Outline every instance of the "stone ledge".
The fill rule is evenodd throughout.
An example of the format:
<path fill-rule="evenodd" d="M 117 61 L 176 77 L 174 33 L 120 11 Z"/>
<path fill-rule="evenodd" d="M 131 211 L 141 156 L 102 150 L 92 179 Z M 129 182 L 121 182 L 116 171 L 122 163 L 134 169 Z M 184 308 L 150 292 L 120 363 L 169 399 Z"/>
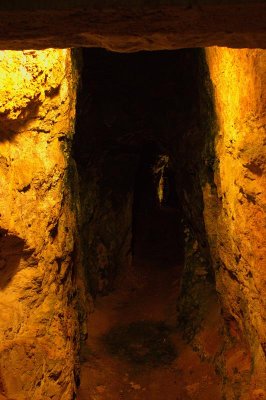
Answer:
<path fill-rule="evenodd" d="M 46 9 L 32 10 L 19 9 L 3 10 L 3 4 L 0 10 L 0 49 L 39 49 L 51 47 L 103 47 L 113 51 L 128 52 L 143 50 L 151 50 L 174 49 L 189 47 L 208 47 L 214 45 L 237 48 L 266 48 L 266 33 L 263 15 L 266 15 L 266 2 L 228 4 L 227 1 L 218 4 L 213 1 L 206 0 L 198 5 L 186 6 L 182 0 L 172 5 L 161 5 L 157 2 L 152 5 L 144 5 L 121 7 L 119 0 L 115 5 L 109 1 L 110 6 L 104 6 L 107 1 L 96 7 L 84 7 L 57 9 L 48 9 L 48 3 Z"/>

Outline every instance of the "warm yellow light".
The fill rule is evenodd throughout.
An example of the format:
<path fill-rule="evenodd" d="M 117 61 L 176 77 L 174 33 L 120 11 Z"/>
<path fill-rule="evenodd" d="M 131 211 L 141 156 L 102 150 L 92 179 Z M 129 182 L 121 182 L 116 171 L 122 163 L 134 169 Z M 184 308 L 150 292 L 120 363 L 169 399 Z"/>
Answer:
<path fill-rule="evenodd" d="M 258 94 L 261 90 L 261 76 L 258 76 L 258 70 L 262 70 L 262 63 L 266 61 L 262 50 L 257 50 L 243 49 L 239 50 L 227 48 L 213 47 L 206 49 L 207 60 L 214 85 L 215 102 L 217 110 L 218 121 L 221 129 L 226 135 L 226 139 L 230 141 L 241 140 L 240 136 L 247 134 L 247 127 L 256 117 L 260 112 L 263 105 L 263 99 L 259 98 Z M 243 130 L 239 127 L 246 126 Z"/>
<path fill-rule="evenodd" d="M 4 113 L 6 118 L 11 119 L 16 119 L 24 116 L 25 108 L 33 101 L 44 101 L 48 86 L 50 91 L 59 86 L 65 76 L 66 58 L 68 54 L 69 50 L 65 49 L 46 49 L 45 50 L 9 51 L 11 50 L 0 51 L 0 115 Z M 67 89 L 61 87 L 60 90 Z"/>
<path fill-rule="evenodd" d="M 153 170 L 154 175 L 157 186 L 157 194 L 160 205 L 163 202 L 165 193 L 165 180 L 164 173 L 169 163 L 169 156 L 168 156 L 164 154 L 160 154 L 156 164 L 154 165 Z"/>
<path fill-rule="evenodd" d="M 37 189 L 37 183 L 40 176 L 54 176 L 59 165 L 62 169 L 66 162 L 61 142 L 57 139 L 64 135 L 72 135 L 75 110 L 75 102 L 76 76 L 73 68 L 70 49 L 47 49 L 43 50 L 11 51 L 0 51 L 0 154 L 5 163 L 0 166 L 0 207 L 1 211 L 0 222 L 3 226 L 8 225 L 9 230 L 16 231 L 19 225 L 15 214 L 10 215 L 13 199 L 17 197 L 11 192 L 16 189 L 18 194 L 23 193 L 30 186 L 26 196 L 19 197 L 20 201 L 36 202 L 41 193 Z M 46 200 L 42 208 L 49 214 L 49 208 L 54 201 L 53 195 L 50 200 Z M 6 207 L 6 201 L 10 194 L 10 208 Z M 30 218 L 35 218 L 37 230 L 38 228 L 37 214 Z M 35 226 L 31 220 L 31 230 Z M 36 182 L 36 190 L 32 189 Z M 5 165 L 11 165 L 7 170 Z M 26 208 L 22 206 L 22 213 Z"/>
<path fill-rule="evenodd" d="M 216 152 L 220 162 L 216 177 L 218 187 L 221 191 L 220 196 L 226 195 L 232 209 L 233 217 L 239 208 L 239 200 L 242 195 L 239 188 L 246 186 L 251 193 L 264 193 L 263 180 L 255 174 L 248 179 L 246 175 L 252 172 L 244 166 L 261 163 L 255 159 L 263 157 L 265 134 L 264 122 L 265 92 L 263 88 L 264 82 L 264 73 L 266 66 L 266 52 L 262 50 L 243 49 L 239 50 L 226 48 L 212 47 L 206 50 L 207 59 L 214 88 L 214 97 L 218 121 L 219 131 L 216 141 Z M 230 226 L 235 226 L 231 219 Z"/>
<path fill-rule="evenodd" d="M 215 139 L 215 157 L 217 161 L 214 171 L 214 177 L 215 185 L 204 187 L 204 199 L 205 207 L 204 212 L 205 222 L 212 250 L 218 265 L 223 267 L 217 270 L 216 286 L 224 299 L 224 306 L 237 322 L 241 330 L 249 332 L 247 336 L 250 341 L 250 345 L 254 347 L 254 379 L 260 380 L 261 374 L 265 373 L 265 363 L 262 347 L 255 343 L 264 343 L 266 331 L 264 322 L 266 318 L 265 312 L 266 238 L 266 191 L 266 154 L 265 150 L 266 136 L 265 126 L 266 84 L 266 51 L 259 49 L 235 49 L 212 47 L 206 50 L 207 59 L 213 88 L 214 101 L 218 126 L 218 132 Z"/>
<path fill-rule="evenodd" d="M 76 349 L 74 342 L 76 323 L 75 311 L 67 300 L 71 284 L 68 278 L 63 281 L 61 273 L 66 277 L 70 275 L 76 225 L 71 193 L 68 187 L 68 167 L 69 147 L 63 144 L 69 143 L 73 135 L 77 78 L 78 74 L 73 63 L 70 50 L 48 49 L 37 51 L 0 51 L 0 227 L 6 235 L 0 244 L 0 353 L 1 385 L 7 398 L 22 399 L 30 398 L 43 399 L 49 394 L 57 396 L 56 384 L 37 385 L 39 368 L 43 377 L 51 371 L 60 371 L 64 377 L 70 377 L 70 381 L 64 391 L 63 397 L 70 398 L 75 384 L 72 380 Z"/>

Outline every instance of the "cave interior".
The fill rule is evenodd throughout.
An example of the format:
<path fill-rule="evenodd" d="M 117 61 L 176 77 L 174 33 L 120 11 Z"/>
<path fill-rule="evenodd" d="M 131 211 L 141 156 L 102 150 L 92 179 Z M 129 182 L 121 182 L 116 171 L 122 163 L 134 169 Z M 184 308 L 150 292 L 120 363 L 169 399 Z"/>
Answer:
<path fill-rule="evenodd" d="M 169 49 L 137 49 L 121 51 L 116 41 L 117 49 L 94 47 L 57 48 L 0 50 L 0 294 L 0 400 L 120 400 L 159 400 L 163 397 L 168 400 L 266 400 L 265 274 L 266 268 L 265 240 L 266 170 L 265 95 L 265 50 L 258 48 L 238 48 L 213 46 Z"/>

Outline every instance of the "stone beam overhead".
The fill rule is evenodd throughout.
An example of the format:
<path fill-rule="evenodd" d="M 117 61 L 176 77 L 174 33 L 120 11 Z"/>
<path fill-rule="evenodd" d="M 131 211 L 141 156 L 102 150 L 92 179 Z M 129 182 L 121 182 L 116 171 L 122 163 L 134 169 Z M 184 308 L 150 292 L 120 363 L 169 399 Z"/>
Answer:
<path fill-rule="evenodd" d="M 15 1 L 2 1 L 0 5 L 0 49 L 40 49 L 50 47 L 103 47 L 113 51 L 128 52 L 148 50 L 175 49 L 189 47 L 206 47 L 215 45 L 239 48 L 266 48 L 266 2 L 261 0 L 251 2 L 247 0 L 191 0 L 97 0 L 63 0 L 53 1 L 49 0 L 35 1 L 31 0 L 25 1 L 17 0 Z"/>

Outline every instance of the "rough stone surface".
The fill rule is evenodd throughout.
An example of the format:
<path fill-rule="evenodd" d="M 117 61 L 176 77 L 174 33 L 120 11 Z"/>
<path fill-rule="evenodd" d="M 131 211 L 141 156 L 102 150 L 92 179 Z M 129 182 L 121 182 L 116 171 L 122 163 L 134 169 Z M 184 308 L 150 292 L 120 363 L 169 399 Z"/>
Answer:
<path fill-rule="evenodd" d="M 73 130 L 76 78 L 69 51 L 48 51 L 0 52 L 1 99 L 0 112 L 1 133 L 0 140 L 0 246 L 0 396 L 19 400 L 34 399 L 72 400 L 75 390 L 75 363 L 84 316 L 82 308 L 77 309 L 77 290 L 80 278 L 78 268 L 81 256 L 88 271 L 88 286 L 96 293 L 108 291 L 120 267 L 128 262 L 131 237 L 133 191 L 137 160 L 145 144 L 156 143 L 160 152 L 168 155 L 175 173 L 178 197 L 184 213 L 186 252 L 179 307 L 179 326 L 202 359 L 214 363 L 224 382 L 223 389 L 226 400 L 264 399 L 265 395 L 265 179 L 265 88 L 265 52 L 258 50 L 237 50 L 222 48 L 209 48 L 206 53 L 210 76 L 202 52 L 198 50 L 182 50 L 162 58 L 162 54 L 116 55 L 96 50 L 88 54 L 89 66 L 78 106 L 79 112 L 75 145 L 75 156 L 78 166 L 81 206 L 78 210 L 77 176 L 73 160 L 69 157 Z M 80 224 L 81 244 L 75 238 L 77 216 Z M 215 285 L 219 296 L 224 323 L 221 318 Z M 219 347 L 222 331 L 224 340 L 223 348 Z"/>
<path fill-rule="evenodd" d="M 103 295 L 109 292 L 113 287 L 115 279 L 118 273 L 130 266 L 131 262 L 132 220 L 132 210 L 133 202 L 132 183 L 134 176 L 134 166 L 136 166 L 136 158 L 120 154 L 117 158 L 108 156 L 103 158 L 98 162 L 95 161 L 93 166 L 87 167 L 80 176 L 81 222 L 81 235 L 83 246 L 83 262 L 87 279 L 89 292 L 94 296 L 98 294 Z M 124 179 L 124 188 L 118 185 Z M 121 168 L 125 173 L 121 174 Z"/>
<path fill-rule="evenodd" d="M 0 233 L 0 394 L 17 400 L 72 399 L 75 388 L 75 367 L 79 333 L 75 304 L 77 296 L 76 280 L 73 265 L 75 258 L 75 243 L 76 222 L 75 209 L 69 186 L 68 145 L 73 133 L 73 121 L 75 114 L 75 89 L 77 76 L 72 64 L 70 50 L 49 50 L 37 52 L 31 51 L 18 52 L 10 51 L 0 52 L 0 95 L 1 99 L 0 114 Z"/>
<path fill-rule="evenodd" d="M 170 153 L 176 173 L 176 188 L 183 213 L 184 247 L 185 253 L 184 264 L 177 307 L 177 322 L 184 338 L 200 356 L 201 360 L 207 360 L 215 366 L 216 371 L 220 375 L 222 361 L 220 356 L 224 342 L 224 324 L 221 314 L 221 310 L 215 289 L 215 282 L 203 214 L 204 206 L 204 201 L 201 187 L 203 183 L 213 179 L 212 165 L 213 161 L 213 154 L 211 142 L 212 129 L 216 126 L 212 95 L 210 88 L 209 72 L 206 64 L 204 50 L 198 50 L 194 63 L 195 64 L 193 77 L 190 81 L 191 88 L 190 97 L 194 99 L 190 105 L 190 115 L 185 125 L 183 122 L 183 129 L 179 130 L 179 136 L 172 137 L 169 144 Z"/>
<path fill-rule="evenodd" d="M 265 303 L 266 240 L 265 215 L 266 206 L 265 179 L 266 158 L 265 111 L 265 79 L 266 53 L 261 50 L 237 50 L 222 48 L 209 48 L 206 53 L 213 87 L 214 102 L 217 119 L 217 132 L 215 140 L 214 182 L 204 184 L 204 216 L 215 269 L 216 284 L 231 342 L 225 353 L 225 369 L 228 381 L 226 388 L 226 399 L 233 399 L 237 392 L 241 399 L 259 398 L 259 393 L 265 393 L 266 372 L 265 351 L 266 326 Z M 232 342 L 235 346 L 239 342 L 239 352 L 232 348 Z"/>
<path fill-rule="evenodd" d="M 188 0 L 154 1 L 140 0 L 124 1 L 105 0 L 97 1 L 67 1 L 56 2 L 32 1 L 1 2 L 0 9 L 0 49 L 36 49 L 54 47 L 101 47 L 120 52 L 129 52 L 143 50 L 151 50 L 174 49 L 189 47 L 205 47 L 215 45 L 233 47 L 239 47 L 264 48 L 266 41 L 265 25 L 266 3 L 261 0 L 251 2 L 244 0 L 231 1 L 209 0 L 192 1 Z"/>

